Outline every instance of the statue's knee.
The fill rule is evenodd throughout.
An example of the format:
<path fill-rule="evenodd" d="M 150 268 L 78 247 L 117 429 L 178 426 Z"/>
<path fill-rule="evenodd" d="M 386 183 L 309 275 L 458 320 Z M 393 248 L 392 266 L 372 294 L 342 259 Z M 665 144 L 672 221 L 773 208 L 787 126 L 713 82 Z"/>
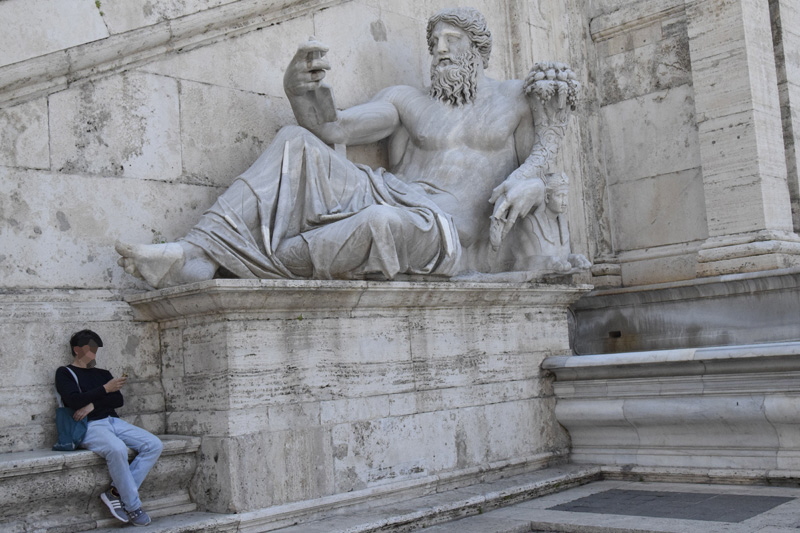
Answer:
<path fill-rule="evenodd" d="M 389 230 L 394 232 L 402 230 L 404 220 L 398 209 L 390 206 L 380 205 L 373 205 L 368 207 L 364 210 L 364 214 L 367 224 L 372 228 L 379 230 Z"/>

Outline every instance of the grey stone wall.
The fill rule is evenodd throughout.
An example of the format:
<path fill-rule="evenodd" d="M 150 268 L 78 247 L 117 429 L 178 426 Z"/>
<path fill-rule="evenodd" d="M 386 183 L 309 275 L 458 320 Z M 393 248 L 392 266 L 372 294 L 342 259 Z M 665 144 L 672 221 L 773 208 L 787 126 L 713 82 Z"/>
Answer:
<path fill-rule="evenodd" d="M 8 414 L 0 424 L 20 437 L 0 442 L 0 452 L 49 446 L 52 436 L 52 372 L 67 361 L 65 341 L 76 328 L 93 327 L 109 340 L 100 362 L 118 373 L 128 365 L 138 369 L 130 395 L 150 398 L 127 405 L 123 412 L 158 432 L 163 429 L 158 330 L 133 321 L 121 297 L 147 288 L 117 267 L 113 243 L 119 238 L 142 243 L 170 241 L 184 234 L 224 188 L 257 157 L 281 126 L 294 121 L 281 87 L 283 68 L 298 43 L 313 35 L 331 46 L 331 81 L 340 107 L 363 102 L 383 86 L 400 83 L 424 85 L 428 72 L 424 32 L 426 17 L 450 1 L 340 0 L 89 1 L 5 0 L 0 5 L 0 325 L 7 342 L 0 347 L 0 361 L 7 370 L 0 384 L 0 405 L 10 414 L 23 399 L 25 415 Z M 800 239 L 796 234 L 800 197 L 796 155 L 799 101 L 798 10 L 792 0 L 768 2 L 693 0 L 483 0 L 471 3 L 487 16 L 495 42 L 488 74 L 497 78 L 522 77 L 536 60 L 555 59 L 570 62 L 586 89 L 556 165 L 572 176 L 570 223 L 574 249 L 596 263 L 590 283 L 626 287 L 798 266 Z M 348 147 L 349 158 L 378 166 L 385 161 L 383 146 Z"/>
<path fill-rule="evenodd" d="M 794 49 L 797 8 L 789 2 L 756 3 L 743 1 L 718 2 L 707 0 L 609 0 L 590 3 L 585 12 L 589 21 L 590 46 L 589 77 L 595 81 L 596 114 L 590 128 L 597 170 L 584 180 L 594 191 L 590 204 L 601 217 L 590 240 L 596 244 L 594 280 L 598 286 L 637 286 L 729 274 L 779 269 L 798 266 L 797 206 L 798 194 L 796 145 L 797 127 L 797 58 Z"/>
<path fill-rule="evenodd" d="M 6 414 L 0 417 L 0 452 L 49 447 L 54 439 L 52 376 L 57 366 L 70 362 L 66 342 L 72 332 L 83 327 L 95 328 L 107 342 L 98 363 L 117 374 L 129 369 L 133 378 L 122 413 L 153 431 L 164 432 L 164 395 L 161 383 L 160 340 L 155 326 L 133 322 L 123 295 L 148 289 L 117 266 L 113 243 L 119 238 L 142 243 L 170 241 L 182 236 L 228 184 L 254 161 L 281 126 L 295 122 L 282 90 L 283 69 L 299 43 L 313 35 L 331 46 L 331 80 L 340 108 L 363 102 L 383 87 L 397 83 L 424 85 L 428 76 L 428 58 L 424 35 L 426 20 L 436 10 L 453 5 L 450 1 L 400 2 L 392 0 L 248 0 L 180 1 L 6 0 L 0 3 L 0 320 L 0 334 L 11 340 L 0 348 L 0 362 L 6 370 L 0 383 L 0 404 Z M 485 0 L 471 3 L 486 15 L 495 40 L 488 75 L 497 78 L 522 77 L 536 60 L 553 59 L 581 63 L 568 36 L 577 11 L 570 3 Z M 559 164 L 572 174 L 576 207 L 582 195 L 579 133 L 571 132 Z M 382 146 L 348 147 L 348 158 L 374 165 L 386 164 Z M 571 210 L 576 252 L 586 252 L 585 214 L 578 208 Z"/>
<path fill-rule="evenodd" d="M 621 263 L 624 284 L 631 285 L 695 277 L 695 262 L 692 251 L 707 235 L 702 174 L 684 1 L 607 3 L 590 21 L 591 44 L 596 55 L 595 68 L 598 130 L 596 140 L 603 172 L 596 176 L 606 187 L 611 244 L 610 256 Z M 655 259 L 654 248 L 660 251 L 661 258 Z"/>

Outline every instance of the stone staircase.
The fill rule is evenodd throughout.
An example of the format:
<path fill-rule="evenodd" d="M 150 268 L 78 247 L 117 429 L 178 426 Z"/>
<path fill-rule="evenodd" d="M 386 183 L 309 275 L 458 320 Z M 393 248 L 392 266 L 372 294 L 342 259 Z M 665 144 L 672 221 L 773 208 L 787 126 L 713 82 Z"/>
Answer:
<path fill-rule="evenodd" d="M 322 498 L 314 502 L 289 504 L 235 514 L 220 514 L 192 512 L 155 519 L 150 526 L 135 529 L 139 533 L 229 533 L 258 533 L 274 531 L 280 533 L 404 533 L 444 524 L 466 517 L 477 516 L 491 511 L 584 485 L 602 479 L 600 467 L 563 465 L 500 479 L 493 479 L 457 488 L 452 487 L 402 499 L 379 497 L 365 499 L 360 505 L 337 506 L 337 497 Z M 109 527 L 93 533 L 113 533 L 118 527 Z"/>
<path fill-rule="evenodd" d="M 0 529 L 5 533 L 72 533 L 106 527 L 118 524 L 109 514 L 98 496 L 109 487 L 110 480 L 104 459 L 89 451 L 59 452 L 48 450 L 0 454 Z M 154 518 L 191 512 L 196 509 L 188 489 L 196 468 L 200 438 L 163 434 L 164 451 L 142 487 L 141 496 L 148 513 Z"/>

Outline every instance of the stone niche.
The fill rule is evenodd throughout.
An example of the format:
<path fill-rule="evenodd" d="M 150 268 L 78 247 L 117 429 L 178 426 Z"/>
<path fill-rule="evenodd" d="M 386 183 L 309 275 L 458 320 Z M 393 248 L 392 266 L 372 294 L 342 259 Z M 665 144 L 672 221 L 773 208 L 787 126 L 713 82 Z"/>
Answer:
<path fill-rule="evenodd" d="M 127 297 L 138 321 L 159 321 L 168 433 L 202 436 L 201 455 L 192 493 L 200 507 L 215 512 L 241 512 L 293 503 L 335 499 L 337 504 L 412 491 L 433 491 L 542 467 L 566 459 L 569 437 L 556 421 L 551 381 L 539 367 L 545 357 L 569 353 L 567 307 L 590 287 L 507 283 L 214 280 Z"/>

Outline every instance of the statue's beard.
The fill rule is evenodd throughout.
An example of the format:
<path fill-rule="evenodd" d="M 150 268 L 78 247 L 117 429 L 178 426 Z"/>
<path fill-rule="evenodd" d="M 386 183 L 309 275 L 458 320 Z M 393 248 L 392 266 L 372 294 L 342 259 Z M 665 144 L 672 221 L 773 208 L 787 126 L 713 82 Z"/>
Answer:
<path fill-rule="evenodd" d="M 482 60 L 476 50 L 471 50 L 452 58 L 451 64 L 432 64 L 431 69 L 431 80 L 430 95 L 434 98 L 455 106 L 460 106 L 474 101 L 476 96 L 478 71 Z"/>

